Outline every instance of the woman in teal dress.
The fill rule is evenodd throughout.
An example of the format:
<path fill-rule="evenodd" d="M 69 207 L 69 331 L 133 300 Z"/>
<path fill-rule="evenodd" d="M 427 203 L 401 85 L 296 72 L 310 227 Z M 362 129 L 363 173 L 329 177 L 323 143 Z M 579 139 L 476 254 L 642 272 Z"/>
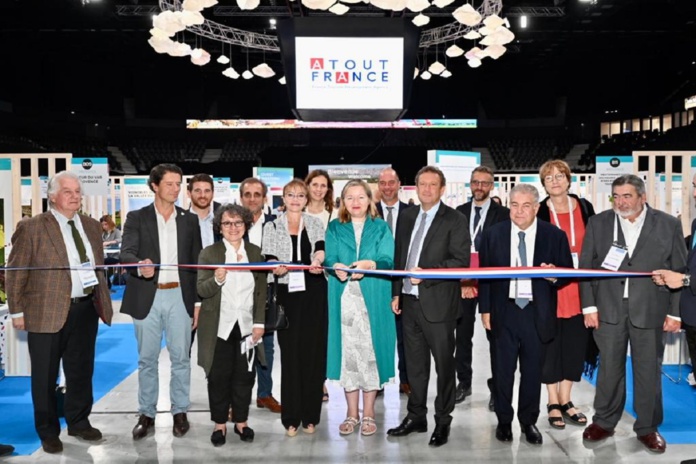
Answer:
<path fill-rule="evenodd" d="M 359 422 L 359 391 L 363 392 L 363 417 L 360 432 L 365 436 L 374 434 L 377 428 L 374 418 L 374 404 L 377 391 L 395 377 L 395 318 L 390 308 L 391 296 L 391 281 L 389 277 L 335 270 L 329 274 L 329 322 L 327 364 L 327 379 L 338 380 L 345 391 L 347 403 L 347 417 L 338 429 L 343 436 L 352 433 Z M 393 269 L 394 240 L 387 223 L 378 217 L 369 186 L 364 181 L 354 180 L 347 183 L 343 190 L 338 218 L 330 222 L 326 235 L 326 253 L 325 266 L 337 268 L 353 268 L 361 270 Z"/>

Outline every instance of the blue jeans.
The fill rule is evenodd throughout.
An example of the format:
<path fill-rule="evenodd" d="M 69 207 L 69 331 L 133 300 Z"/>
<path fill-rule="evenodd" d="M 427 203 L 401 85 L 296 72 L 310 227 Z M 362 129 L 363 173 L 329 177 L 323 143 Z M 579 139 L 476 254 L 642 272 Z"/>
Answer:
<path fill-rule="evenodd" d="M 156 417 L 159 392 L 159 383 L 158 362 L 164 332 L 171 363 L 170 392 L 171 414 L 186 413 L 190 405 L 190 363 L 189 350 L 191 342 L 191 328 L 192 320 L 186 310 L 180 288 L 164 290 L 158 288 L 153 304 L 147 317 L 142 320 L 134 320 L 135 334 L 138 345 L 139 362 L 138 369 L 139 391 L 138 390 L 139 413 L 152 418 Z"/>
<path fill-rule="evenodd" d="M 273 386 L 272 373 L 274 358 L 274 336 L 275 332 L 269 332 L 263 335 L 263 341 L 266 365 L 265 367 L 260 364 L 258 360 L 256 361 L 258 385 L 257 392 L 257 398 L 264 398 L 272 396 L 272 390 Z"/>

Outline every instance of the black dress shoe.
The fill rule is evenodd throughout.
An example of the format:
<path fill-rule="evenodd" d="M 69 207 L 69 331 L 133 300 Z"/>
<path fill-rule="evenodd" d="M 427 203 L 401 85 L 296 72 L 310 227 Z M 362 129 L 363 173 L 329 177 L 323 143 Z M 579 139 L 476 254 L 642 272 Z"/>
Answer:
<path fill-rule="evenodd" d="M 97 441 L 102 439 L 102 433 L 97 429 L 91 426 L 80 429 L 72 429 L 68 428 L 68 436 L 75 436 L 87 441 Z"/>
<path fill-rule="evenodd" d="M 189 423 L 187 419 L 186 413 L 178 413 L 173 416 L 173 435 L 176 437 L 183 437 L 188 431 L 190 427 Z"/>
<path fill-rule="evenodd" d="M 424 421 L 420 422 L 416 422 L 406 417 L 399 426 L 388 430 L 386 435 L 396 437 L 406 436 L 413 432 L 422 433 L 427 432 L 427 422 Z"/>
<path fill-rule="evenodd" d="M 496 431 L 496 439 L 502 442 L 511 442 L 513 438 L 512 433 L 511 424 L 498 424 Z"/>
<path fill-rule="evenodd" d="M 0 444 L 0 457 L 9 455 L 13 453 L 15 449 L 14 447 L 10 445 Z"/>
<path fill-rule="evenodd" d="M 212 444 L 216 447 L 223 446 L 226 442 L 226 437 L 222 430 L 215 430 L 211 436 L 210 440 Z"/>
<path fill-rule="evenodd" d="M 41 444 L 43 449 L 46 453 L 53 454 L 59 453 L 63 451 L 63 445 L 61 441 L 58 437 L 49 438 L 41 441 Z"/>
<path fill-rule="evenodd" d="M 437 447 L 447 444 L 450 430 L 450 425 L 441 425 L 437 424 L 429 442 L 430 447 L 431 446 Z"/>
<path fill-rule="evenodd" d="M 459 384 L 456 389 L 455 396 L 455 404 L 459 404 L 463 402 L 466 398 L 466 397 L 471 395 L 472 391 L 471 386 L 467 387 L 465 387 L 463 383 L 459 383 Z"/>
<path fill-rule="evenodd" d="M 134 440 L 139 440 L 147 436 L 150 430 L 154 429 L 155 419 L 149 417 L 145 415 L 140 415 L 138 422 L 132 431 L 132 435 Z"/>
<path fill-rule="evenodd" d="M 537 445 L 541 445 L 543 443 L 543 439 L 542 435 L 536 426 L 537 425 L 525 425 L 521 424 L 522 433 L 524 434 L 527 442 L 531 444 Z"/>
<path fill-rule="evenodd" d="M 249 427 L 243 427 L 241 433 L 235 424 L 234 431 L 234 433 L 238 435 L 239 435 L 241 441 L 248 442 L 253 442 L 254 438 L 255 435 L 254 430 Z"/>
<path fill-rule="evenodd" d="M 494 412 L 495 412 L 495 404 L 493 395 L 492 394 L 489 396 L 488 407 L 489 411 Z"/>

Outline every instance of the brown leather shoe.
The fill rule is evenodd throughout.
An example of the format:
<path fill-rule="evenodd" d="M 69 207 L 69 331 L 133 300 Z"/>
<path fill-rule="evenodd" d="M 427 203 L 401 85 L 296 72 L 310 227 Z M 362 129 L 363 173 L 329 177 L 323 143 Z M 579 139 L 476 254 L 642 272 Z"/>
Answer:
<path fill-rule="evenodd" d="M 411 388 L 409 384 L 407 383 L 401 383 L 399 387 L 399 392 L 408 396 L 410 396 L 411 392 Z"/>
<path fill-rule="evenodd" d="M 138 422 L 132 431 L 132 435 L 134 440 L 139 440 L 147 436 L 150 430 L 150 429 L 154 429 L 155 419 L 149 417 L 141 414 L 139 418 Z"/>
<path fill-rule="evenodd" d="M 61 441 L 57 436 L 53 438 L 49 438 L 41 441 L 42 447 L 45 452 L 50 454 L 54 454 L 59 453 L 63 451 L 63 445 Z"/>
<path fill-rule="evenodd" d="M 187 417 L 186 413 L 178 413 L 173 416 L 174 425 L 173 423 L 173 435 L 176 437 L 183 437 L 188 431 L 190 427 Z"/>
<path fill-rule="evenodd" d="M 264 398 L 258 398 L 256 403 L 258 408 L 265 408 L 269 409 L 272 413 L 281 413 L 282 407 L 273 396 L 269 396 Z"/>
<path fill-rule="evenodd" d="M 646 447 L 648 451 L 660 454 L 666 452 L 666 442 L 659 432 L 654 432 L 641 436 L 637 436 L 637 439 Z"/>
<path fill-rule="evenodd" d="M 603 440 L 614 435 L 614 431 L 608 431 L 604 429 L 595 423 L 592 423 L 584 430 L 583 435 L 583 439 L 587 441 L 594 442 Z"/>
<path fill-rule="evenodd" d="M 97 441 L 102 439 L 102 433 L 97 429 L 91 426 L 80 429 L 72 429 L 68 428 L 68 436 L 75 436 L 87 441 Z"/>

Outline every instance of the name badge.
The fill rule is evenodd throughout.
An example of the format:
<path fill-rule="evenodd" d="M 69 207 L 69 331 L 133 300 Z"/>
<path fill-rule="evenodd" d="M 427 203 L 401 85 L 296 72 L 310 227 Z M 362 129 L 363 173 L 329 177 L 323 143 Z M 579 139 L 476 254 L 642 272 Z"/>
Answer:
<path fill-rule="evenodd" d="M 301 292 L 306 290 L 305 281 L 305 276 L 303 271 L 293 271 L 288 273 L 289 278 L 288 293 Z"/>
<path fill-rule="evenodd" d="M 628 250 L 625 248 L 614 243 L 610 249 L 601 265 L 601 267 L 608 270 L 617 271 L 621 264 L 627 254 Z"/>
<path fill-rule="evenodd" d="M 532 283 L 531 279 L 517 279 L 516 296 L 518 298 L 525 298 L 532 299 Z"/>
<path fill-rule="evenodd" d="M 572 252 L 571 254 L 572 258 L 573 266 L 576 270 L 577 269 L 579 268 L 579 254 L 576 252 Z"/>
<path fill-rule="evenodd" d="M 81 264 L 82 269 L 79 269 L 78 272 L 79 276 L 83 289 L 91 287 L 98 285 L 98 280 L 95 272 L 92 268 L 92 263 L 88 261 Z"/>

